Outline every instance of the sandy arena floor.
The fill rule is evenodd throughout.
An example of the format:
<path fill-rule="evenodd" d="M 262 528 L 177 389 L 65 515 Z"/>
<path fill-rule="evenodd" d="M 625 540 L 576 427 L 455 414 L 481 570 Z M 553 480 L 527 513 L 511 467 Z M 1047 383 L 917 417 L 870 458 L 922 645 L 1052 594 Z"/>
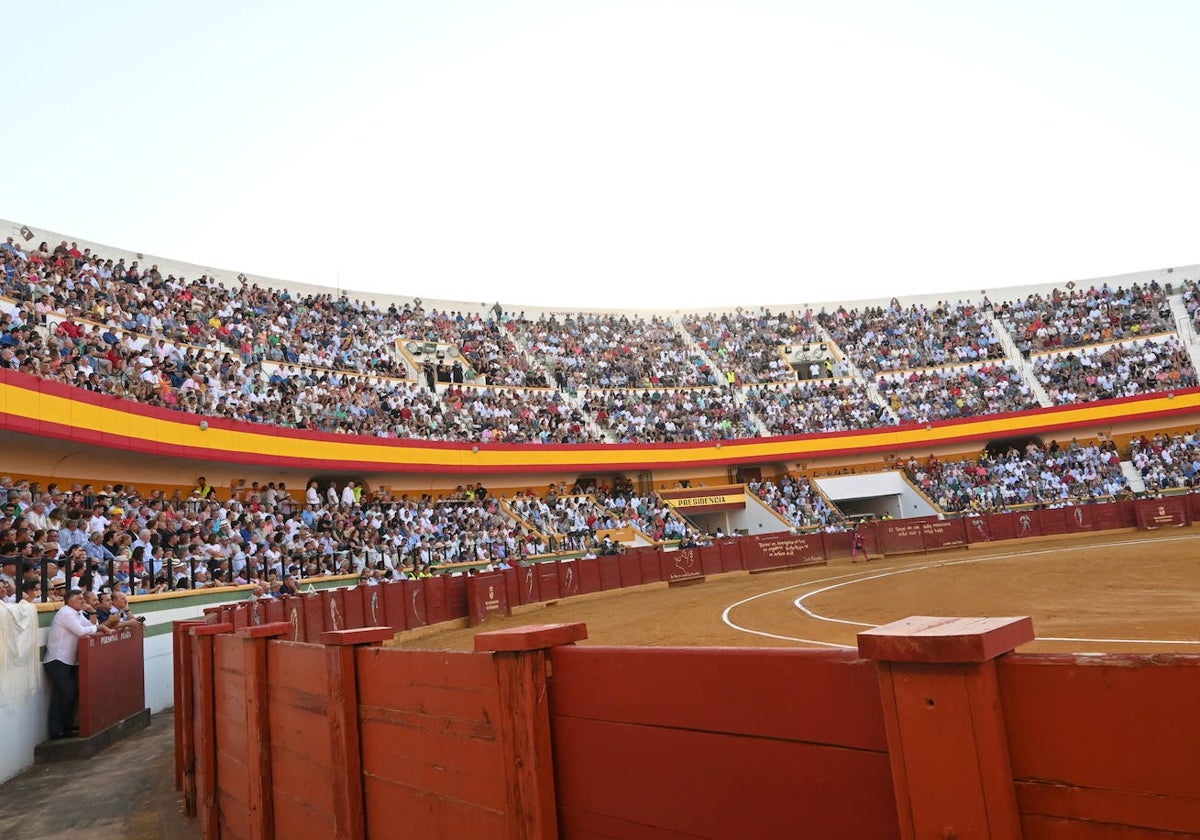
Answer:
<path fill-rule="evenodd" d="M 400 648 L 471 649 L 475 632 L 550 622 L 585 622 L 590 632 L 586 644 L 681 646 L 854 646 L 857 632 L 912 615 L 957 616 L 1032 616 L 1038 640 L 1020 649 L 1025 652 L 1200 652 L 1200 530 L 1178 529 L 1160 532 L 1122 532 L 1091 538 L 1025 540 L 928 554 L 906 555 L 853 565 L 845 559 L 823 567 L 755 575 L 736 573 L 709 577 L 703 584 L 671 589 L 661 584 L 561 601 L 553 605 L 522 607 L 517 614 L 476 628 L 443 630 L 398 638 Z"/>

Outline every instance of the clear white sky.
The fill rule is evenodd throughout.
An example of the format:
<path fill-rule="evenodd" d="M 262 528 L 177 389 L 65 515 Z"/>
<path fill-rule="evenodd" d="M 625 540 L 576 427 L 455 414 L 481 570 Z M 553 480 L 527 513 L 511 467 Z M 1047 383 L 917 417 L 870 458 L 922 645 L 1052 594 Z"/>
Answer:
<path fill-rule="evenodd" d="M 647 308 L 819 301 L 1051 282 L 1200 262 L 1200 61 L 1196 54 L 1200 4 L 1184 2 L 782 2 L 681 0 L 516 2 L 458 0 L 330 3 L 217 0 L 201 3 L 39 1 L 6 4 L 3 52 L 6 123 L 0 217 L 148 253 L 303 282 L 466 301 Z"/>

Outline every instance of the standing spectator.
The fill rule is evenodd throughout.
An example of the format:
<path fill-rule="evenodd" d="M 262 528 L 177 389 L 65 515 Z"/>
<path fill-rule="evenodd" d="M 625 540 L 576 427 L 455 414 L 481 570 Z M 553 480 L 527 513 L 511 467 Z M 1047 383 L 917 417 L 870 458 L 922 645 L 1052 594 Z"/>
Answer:
<path fill-rule="evenodd" d="M 78 645 L 80 637 L 109 632 L 108 628 L 102 628 L 84 613 L 84 595 L 78 590 L 72 590 L 56 614 L 51 625 L 43 667 L 51 681 L 52 689 L 48 716 L 49 736 L 52 740 L 76 736 L 79 730 L 72 723 L 75 713 L 79 689 L 78 678 Z"/>

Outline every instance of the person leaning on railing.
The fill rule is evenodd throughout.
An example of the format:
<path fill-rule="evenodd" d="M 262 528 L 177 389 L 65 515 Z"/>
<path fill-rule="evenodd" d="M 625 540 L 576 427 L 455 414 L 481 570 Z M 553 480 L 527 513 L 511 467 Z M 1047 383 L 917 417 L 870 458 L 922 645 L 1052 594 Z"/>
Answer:
<path fill-rule="evenodd" d="M 115 631 L 100 624 L 95 611 L 85 603 L 84 593 L 72 589 L 67 595 L 65 602 L 57 611 L 50 627 L 43 667 L 51 683 L 51 695 L 48 713 L 48 729 L 51 740 L 76 736 L 79 730 L 73 723 L 79 694 L 78 663 L 78 645 L 81 638 L 99 633 L 107 634 Z"/>

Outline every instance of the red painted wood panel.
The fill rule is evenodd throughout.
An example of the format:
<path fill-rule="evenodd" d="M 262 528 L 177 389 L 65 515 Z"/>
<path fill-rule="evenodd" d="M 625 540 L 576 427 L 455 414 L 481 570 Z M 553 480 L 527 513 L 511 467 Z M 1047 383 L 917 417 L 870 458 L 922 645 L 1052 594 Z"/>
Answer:
<path fill-rule="evenodd" d="M 328 711 L 328 667 L 324 647 L 276 641 L 268 644 L 268 732 L 272 770 L 273 814 L 277 837 L 294 837 L 298 840 L 333 836 L 333 804 L 334 774 L 339 770 L 333 766 Z"/>
<path fill-rule="evenodd" d="M 363 603 L 363 595 L 365 591 L 377 587 L 360 585 L 353 588 L 345 590 L 343 605 L 345 609 L 345 629 L 358 629 L 365 626 L 365 613 Z"/>
<path fill-rule="evenodd" d="M 775 837 L 866 838 L 881 840 L 898 836 L 887 754 L 767 738 L 748 738 L 730 734 L 557 716 L 552 718 L 559 809 L 564 839 L 592 836 L 639 837 L 771 838 Z"/>
<path fill-rule="evenodd" d="M 605 591 L 617 589 L 621 588 L 619 558 L 613 554 L 608 556 L 600 556 L 596 560 L 599 566 L 601 588 Z"/>
<path fill-rule="evenodd" d="M 711 575 L 720 574 L 722 570 L 721 553 L 719 547 L 715 545 L 703 545 L 698 548 L 702 571 L 704 575 Z"/>
<path fill-rule="evenodd" d="M 1006 716 L 1014 774 L 1020 780 L 1051 780 L 1086 788 L 1197 798 L 1198 786 L 1197 758 L 1200 754 L 1200 726 L 1180 724 L 1194 719 L 1200 696 L 1200 656 L 1163 654 L 1154 657 L 1118 655 L 1080 657 L 1045 655 L 1038 657 L 1011 655 L 998 661 L 1002 701 Z M 1190 829 L 1200 833 L 1200 820 Z"/>
<path fill-rule="evenodd" d="M 559 588 L 559 575 L 557 562 L 548 562 L 539 564 L 535 567 L 538 581 L 539 600 L 546 601 L 557 600 L 561 594 Z"/>
<path fill-rule="evenodd" d="M 648 549 L 639 554 L 642 578 L 645 583 L 659 582 L 663 580 L 662 559 L 664 552 L 659 545 Z"/>
<path fill-rule="evenodd" d="M 744 567 L 741 551 L 742 539 L 738 538 L 727 538 L 717 541 L 721 556 L 722 572 L 742 571 Z"/>
<path fill-rule="evenodd" d="M 533 564 L 517 567 L 517 581 L 518 603 L 523 604 L 537 603 L 541 599 L 539 585 L 539 573 Z"/>
<path fill-rule="evenodd" d="M 953 519 L 949 520 L 936 520 L 922 523 L 922 537 L 927 551 L 949 549 L 967 546 L 967 538 L 965 524 L 962 519 Z"/>
<path fill-rule="evenodd" d="M 619 571 L 622 588 L 640 586 L 644 582 L 642 572 L 642 556 L 646 554 L 654 554 L 653 548 L 632 549 L 623 555 L 619 556 Z"/>
<path fill-rule="evenodd" d="M 577 716 L 687 729 L 725 731 L 743 735 L 836 743 L 856 749 L 885 750 L 885 739 L 874 665 L 847 651 L 743 649 L 611 648 L 592 646 L 564 646 L 551 649 L 553 672 L 551 711 L 556 716 Z"/>
<path fill-rule="evenodd" d="M 963 520 L 966 532 L 967 539 L 970 544 L 974 544 L 991 541 L 992 538 L 989 523 L 989 517 L 985 516 L 964 516 Z"/>
<path fill-rule="evenodd" d="M 446 596 L 446 585 L 447 577 L 441 575 L 422 580 L 424 586 L 426 611 L 428 624 L 438 624 L 448 620 L 448 604 Z"/>
<path fill-rule="evenodd" d="M 580 559 L 578 563 L 580 590 L 582 594 L 586 594 L 601 591 L 602 587 L 600 573 L 600 565 L 598 559 Z"/>
<path fill-rule="evenodd" d="M 357 651 L 364 786 L 369 836 L 480 837 L 505 836 L 505 769 L 497 736 L 501 714 L 494 668 L 489 654 L 413 651 L 367 648 Z"/>
<path fill-rule="evenodd" d="M 561 561 L 556 564 L 559 577 L 559 592 L 562 597 L 569 597 L 580 594 L 579 561 L 572 560 L 570 561 Z"/>
<path fill-rule="evenodd" d="M 402 581 L 394 581 L 381 585 L 384 612 L 388 626 L 397 631 L 409 628 L 407 592 L 405 585 Z"/>
<path fill-rule="evenodd" d="M 1066 508 L 1051 508 L 1038 511 L 1041 533 L 1046 536 L 1055 535 L 1060 535 L 1068 533 L 1068 514 Z"/>
<path fill-rule="evenodd" d="M 316 643 L 321 633 L 328 629 L 326 625 L 326 613 L 318 593 L 312 593 L 299 596 L 301 608 L 304 614 L 303 627 L 305 634 L 304 641 Z"/>
<path fill-rule="evenodd" d="M 1077 505 L 1066 509 L 1067 515 L 1066 520 L 1067 532 L 1072 533 L 1090 532 L 1096 529 L 1093 516 L 1095 505 Z"/>
<path fill-rule="evenodd" d="M 407 580 L 394 584 L 400 586 L 403 591 L 403 601 L 405 613 L 405 624 L 409 629 L 428 625 L 428 615 L 425 602 L 425 590 L 424 585 L 425 579 Z"/>
<path fill-rule="evenodd" d="M 467 587 L 468 575 L 456 575 L 445 577 L 446 595 L 446 614 L 447 620 L 452 620 L 464 618 L 468 616 Z"/>

